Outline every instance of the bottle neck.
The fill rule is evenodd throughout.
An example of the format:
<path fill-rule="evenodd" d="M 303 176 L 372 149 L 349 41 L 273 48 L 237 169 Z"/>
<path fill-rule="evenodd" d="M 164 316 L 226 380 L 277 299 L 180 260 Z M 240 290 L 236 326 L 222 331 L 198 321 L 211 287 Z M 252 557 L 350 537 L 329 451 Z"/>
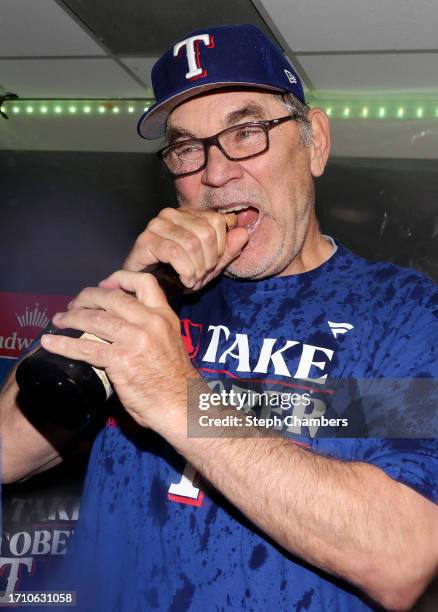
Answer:
<path fill-rule="evenodd" d="M 180 305 L 183 293 L 185 288 L 178 275 L 170 264 L 161 262 L 159 262 L 144 269 L 143 272 L 153 274 L 156 278 L 160 286 L 166 294 L 166 297 L 172 309 L 176 311 Z"/>

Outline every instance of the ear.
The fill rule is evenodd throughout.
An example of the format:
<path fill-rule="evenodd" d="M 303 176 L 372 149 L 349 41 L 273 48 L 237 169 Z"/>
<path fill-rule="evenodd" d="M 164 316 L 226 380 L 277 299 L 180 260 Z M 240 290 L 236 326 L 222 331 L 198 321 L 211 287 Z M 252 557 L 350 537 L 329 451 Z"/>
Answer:
<path fill-rule="evenodd" d="M 329 120 L 326 114 L 320 108 L 315 108 L 308 112 L 308 118 L 311 123 L 312 128 L 311 157 L 311 172 L 314 177 L 318 177 L 323 174 L 328 158 L 331 144 Z"/>

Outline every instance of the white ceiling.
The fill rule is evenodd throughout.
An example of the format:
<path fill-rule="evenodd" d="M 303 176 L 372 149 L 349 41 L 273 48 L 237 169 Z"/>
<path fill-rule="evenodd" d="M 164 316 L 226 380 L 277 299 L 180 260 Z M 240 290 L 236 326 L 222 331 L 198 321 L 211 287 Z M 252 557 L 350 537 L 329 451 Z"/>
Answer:
<path fill-rule="evenodd" d="M 11 56 L 25 57 L 44 56 L 72 56 L 105 55 L 103 49 L 61 8 L 52 0 L 0 0 L 0 56 L 6 57 Z"/>
<path fill-rule="evenodd" d="M 364 54 L 326 55 L 322 54 L 303 56 L 298 55 L 300 63 L 318 90 L 330 90 L 359 93 L 376 92 L 438 92 L 438 53 L 410 54 L 398 54 Z"/>
<path fill-rule="evenodd" d="M 19 92 L 20 97 L 27 98 L 121 98 L 146 97 L 147 93 L 135 80 L 113 60 L 108 58 L 94 59 L 85 59 L 58 58 L 54 59 L 35 59 L 31 60 L 9 59 L 0 60 L 0 67 L 2 82 L 7 85 L 8 91 Z"/>
<path fill-rule="evenodd" d="M 437 49 L 438 45 L 437 35 L 438 9 L 436 0 L 303 0 L 299 1 L 283 0 L 262 0 L 263 5 L 295 53 L 310 52 L 362 51 L 388 50 L 388 51 Z"/>
<path fill-rule="evenodd" d="M 310 97 L 321 90 L 326 97 L 336 93 L 377 96 L 395 92 L 412 97 L 424 93 L 436 98 L 438 108 L 438 0 L 302 0 L 247 0 L 248 8 L 264 20 L 300 72 Z M 91 29 L 68 10 L 61 0 L 0 0 L 0 91 L 13 91 L 23 98 L 115 98 L 130 99 L 151 97 L 149 71 L 156 58 L 148 56 L 114 54 Z M 151 147 L 135 135 L 136 117 L 45 117 L 16 115 L 6 122 L 0 118 L 0 147 L 55 149 L 143 151 Z M 333 122 L 334 155 L 405 156 L 409 150 L 414 156 L 437 157 L 436 145 L 437 118 L 419 122 L 378 122 L 381 144 L 376 152 L 372 123 L 355 120 Z M 140 6 L 146 3 L 152 12 L 157 0 L 138 0 Z M 188 0 L 174 8 L 183 11 L 195 0 Z M 210 0 L 209 6 L 217 9 L 222 0 Z M 430 136 L 417 137 L 426 130 Z M 131 23 L 134 28 L 136 17 L 133 13 Z"/>

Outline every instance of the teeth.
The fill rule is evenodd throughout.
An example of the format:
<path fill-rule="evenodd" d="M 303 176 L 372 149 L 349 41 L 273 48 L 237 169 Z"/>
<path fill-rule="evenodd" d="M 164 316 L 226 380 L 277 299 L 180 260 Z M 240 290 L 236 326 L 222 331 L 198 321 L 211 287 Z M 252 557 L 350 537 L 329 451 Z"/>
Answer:
<path fill-rule="evenodd" d="M 249 206 L 238 206 L 234 207 L 226 208 L 218 210 L 219 213 L 224 214 L 232 212 L 237 212 L 243 210 L 245 210 L 249 208 Z"/>

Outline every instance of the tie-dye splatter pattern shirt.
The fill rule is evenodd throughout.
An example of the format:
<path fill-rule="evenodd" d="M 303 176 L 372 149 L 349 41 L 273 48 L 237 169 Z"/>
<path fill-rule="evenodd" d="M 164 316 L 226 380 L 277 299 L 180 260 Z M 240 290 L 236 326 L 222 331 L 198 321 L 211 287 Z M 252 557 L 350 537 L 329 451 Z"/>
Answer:
<path fill-rule="evenodd" d="M 78 609 L 96 612 L 248 610 L 258 611 L 361 610 L 374 606 L 350 586 L 317 570 L 276 546 L 254 527 L 218 493 L 207 488 L 191 467 L 162 439 L 151 431 L 126 427 L 111 420 L 95 441 L 84 492 L 80 523 L 67 565 L 71 586 L 65 577 L 63 585 L 78 590 Z M 207 376 L 264 377 L 285 383 L 298 381 L 297 372 L 320 381 L 325 374 L 337 379 L 358 379 L 437 378 L 438 317 L 438 290 L 423 275 L 385 263 L 369 263 L 341 247 L 323 266 L 303 274 L 252 281 L 221 280 L 193 298 L 181 310 L 182 333 L 193 362 Z M 437 479 L 438 453 L 436 439 L 346 439 L 305 436 L 314 451 L 344 459 L 370 462 L 432 500 L 438 501 Z M 172 368 L 169 364 L 169 381 L 172 385 Z"/>

